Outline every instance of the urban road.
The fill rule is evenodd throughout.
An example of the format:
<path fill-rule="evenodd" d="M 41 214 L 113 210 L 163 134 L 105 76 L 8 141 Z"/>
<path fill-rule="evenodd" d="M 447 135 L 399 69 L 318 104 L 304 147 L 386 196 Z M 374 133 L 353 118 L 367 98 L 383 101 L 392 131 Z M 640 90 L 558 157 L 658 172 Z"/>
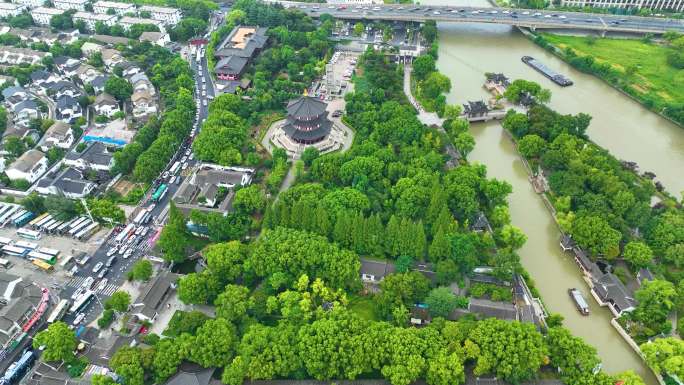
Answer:
<path fill-rule="evenodd" d="M 325 13 L 339 19 L 356 20 L 381 20 L 423 22 L 430 20 L 441 22 L 488 23 L 504 24 L 534 29 L 578 29 L 604 32 L 637 33 L 643 34 L 647 33 L 660 34 L 670 31 L 684 33 L 684 21 L 670 18 L 629 16 L 556 11 L 550 10 L 534 10 L 503 8 L 409 5 L 394 4 L 376 5 L 330 5 L 271 0 L 272 3 L 280 3 L 286 7 L 297 8 L 312 17 L 318 17 Z"/>

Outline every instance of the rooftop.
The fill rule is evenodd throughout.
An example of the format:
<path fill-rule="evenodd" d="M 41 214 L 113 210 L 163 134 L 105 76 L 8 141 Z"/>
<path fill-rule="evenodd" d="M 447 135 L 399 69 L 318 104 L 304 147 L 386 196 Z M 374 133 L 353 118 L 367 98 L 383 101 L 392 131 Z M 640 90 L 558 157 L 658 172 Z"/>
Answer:
<path fill-rule="evenodd" d="M 175 13 L 180 12 L 180 10 L 176 8 L 166 7 L 154 6 L 148 5 L 144 5 L 139 8 L 140 11 L 144 11 L 160 13 L 166 13 L 171 14 Z"/>
<path fill-rule="evenodd" d="M 163 271 L 153 278 L 141 292 L 137 299 L 133 302 L 135 307 L 137 305 L 142 305 L 142 308 L 138 312 L 152 319 L 157 310 L 168 291 L 175 282 L 178 276 L 168 271 Z"/>
<path fill-rule="evenodd" d="M 43 7 L 38 7 L 34 9 L 33 8 L 32 13 L 39 13 L 53 15 L 58 15 L 62 14 L 66 11 L 64 10 L 55 8 Z"/>
<path fill-rule="evenodd" d="M 32 148 L 23 154 L 13 162 L 10 168 L 23 172 L 28 172 L 40 161 L 45 158 L 45 155 L 41 152 Z"/>
<path fill-rule="evenodd" d="M 99 142 L 94 142 L 85 149 L 80 154 L 74 150 L 65 155 L 65 159 L 70 160 L 75 160 L 82 159 L 88 163 L 93 164 L 105 166 L 109 165 L 113 156 L 107 149 L 105 145 Z"/>
<path fill-rule="evenodd" d="M 88 12 L 79 11 L 79 12 L 74 13 L 73 18 L 77 19 L 79 18 L 98 21 L 103 21 L 103 22 L 111 20 L 116 18 L 116 15 L 101 14 L 97 14 Z"/>
<path fill-rule="evenodd" d="M 134 8 L 134 4 L 129 3 L 125 3 L 110 1 L 98 1 L 93 5 L 96 7 L 116 8 L 123 9 Z"/>
<path fill-rule="evenodd" d="M 160 21 L 149 19 L 135 17 L 125 16 L 119 20 L 119 23 L 124 24 L 128 24 L 132 25 L 137 24 L 153 24 L 159 26 L 163 25 L 164 24 Z"/>

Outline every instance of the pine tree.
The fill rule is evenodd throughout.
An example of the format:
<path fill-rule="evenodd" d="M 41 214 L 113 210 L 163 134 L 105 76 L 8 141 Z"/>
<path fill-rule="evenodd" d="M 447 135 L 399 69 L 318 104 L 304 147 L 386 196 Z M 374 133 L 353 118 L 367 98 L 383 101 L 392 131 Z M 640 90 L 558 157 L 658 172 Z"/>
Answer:
<path fill-rule="evenodd" d="M 311 232 L 316 232 L 316 226 L 315 209 L 311 203 L 307 201 L 303 201 L 301 209 L 302 209 L 302 229 Z"/>
<path fill-rule="evenodd" d="M 365 219 L 362 213 L 356 213 L 353 217 L 352 221 L 351 234 L 352 249 L 359 254 L 367 254 L 366 247 L 365 220 Z"/>
<path fill-rule="evenodd" d="M 315 212 L 316 228 L 317 233 L 326 237 L 330 237 L 330 233 L 331 227 L 330 219 L 327 211 L 320 202 L 316 208 Z"/>
<path fill-rule="evenodd" d="M 292 207 L 290 214 L 290 228 L 305 230 L 304 223 L 304 208 L 305 204 L 302 200 L 298 200 Z"/>
<path fill-rule="evenodd" d="M 279 222 L 277 224 L 278 226 L 289 227 L 290 225 L 290 211 L 289 207 L 285 204 L 279 202 L 278 213 Z"/>
<path fill-rule="evenodd" d="M 336 242 L 345 248 L 350 248 L 351 244 L 351 219 L 347 212 L 340 212 L 337 216 L 337 218 L 333 232 L 333 237 Z"/>
<path fill-rule="evenodd" d="M 387 236 L 379 214 L 372 214 L 366 221 L 367 245 L 367 251 L 369 255 L 384 256 L 385 252 L 383 245 L 383 241 Z"/>
<path fill-rule="evenodd" d="M 450 251 L 450 245 L 448 236 L 440 229 L 434 237 L 432 242 L 429 248 L 429 258 L 431 262 L 435 263 L 442 260 L 446 259 L 449 255 Z"/>
<path fill-rule="evenodd" d="M 427 245 L 426 235 L 422 221 L 417 222 L 419 223 L 414 223 L 413 228 L 413 238 L 412 236 L 414 255 L 416 260 L 420 261 L 424 259 Z"/>
<path fill-rule="evenodd" d="M 444 205 L 441 209 L 439 214 L 436 220 L 433 224 L 431 229 L 433 237 L 433 239 L 440 230 L 446 234 L 452 233 L 456 231 L 458 227 L 458 225 L 447 206 L 448 205 Z"/>
<path fill-rule="evenodd" d="M 272 205 L 267 205 L 264 215 L 262 223 L 263 228 L 268 229 L 272 229 L 277 225 L 276 220 L 277 220 L 275 212 Z"/>
<path fill-rule="evenodd" d="M 393 257 L 396 257 L 402 254 L 407 253 L 412 253 L 413 247 L 413 223 L 407 218 L 403 218 L 400 225 L 400 235 L 398 239 L 398 244 Z"/>
<path fill-rule="evenodd" d="M 390 256 L 395 256 L 399 253 L 394 251 L 399 249 L 399 239 L 401 235 L 401 230 L 399 221 L 396 216 L 392 215 L 389 220 L 386 228 L 385 235 L 385 253 Z"/>
<path fill-rule="evenodd" d="M 443 188 L 439 183 L 434 183 L 431 193 L 431 199 L 425 216 L 427 224 L 432 226 L 435 222 L 439 216 L 443 208 L 447 206 L 447 197 L 445 192 Z"/>

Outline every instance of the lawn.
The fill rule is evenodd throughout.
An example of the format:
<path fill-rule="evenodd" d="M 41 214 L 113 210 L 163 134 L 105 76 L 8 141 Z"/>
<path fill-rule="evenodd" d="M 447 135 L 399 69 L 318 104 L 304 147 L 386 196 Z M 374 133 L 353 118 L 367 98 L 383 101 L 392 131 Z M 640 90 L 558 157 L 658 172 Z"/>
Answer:
<path fill-rule="evenodd" d="M 644 95 L 649 95 L 655 100 L 659 100 L 665 103 L 684 103 L 684 70 L 678 70 L 668 64 L 666 60 L 666 53 L 669 48 L 655 43 L 647 43 L 636 40 L 601 38 L 593 40 L 583 37 L 543 34 L 544 38 L 550 43 L 562 49 L 570 46 L 579 56 L 591 55 L 599 62 L 609 63 L 614 69 L 623 73 L 633 89 Z M 633 74 L 627 74 L 628 68 L 637 69 Z"/>
<path fill-rule="evenodd" d="M 368 320 L 374 321 L 378 321 L 378 318 L 374 308 L 374 304 L 371 297 L 369 296 L 349 295 L 349 300 L 348 309 L 355 312 L 362 318 Z"/>

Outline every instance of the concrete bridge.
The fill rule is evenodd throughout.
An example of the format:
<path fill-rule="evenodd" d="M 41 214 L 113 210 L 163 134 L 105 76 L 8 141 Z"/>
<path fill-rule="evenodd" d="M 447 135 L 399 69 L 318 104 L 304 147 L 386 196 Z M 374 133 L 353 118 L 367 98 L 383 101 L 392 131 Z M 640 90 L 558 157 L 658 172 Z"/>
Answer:
<path fill-rule="evenodd" d="M 279 3 L 288 8 L 297 8 L 312 17 L 318 17 L 323 14 L 329 14 L 336 18 L 350 20 L 424 22 L 430 20 L 439 22 L 486 23 L 503 24 L 534 29 L 573 29 L 598 31 L 603 34 L 609 32 L 647 34 L 645 33 L 660 34 L 669 31 L 684 33 L 684 20 L 655 17 L 645 17 L 545 10 L 536 10 L 455 6 L 433 6 L 406 4 L 360 5 L 351 4 L 347 5 L 319 3 L 304 3 L 285 1 L 269 0 L 273 3 Z"/>

